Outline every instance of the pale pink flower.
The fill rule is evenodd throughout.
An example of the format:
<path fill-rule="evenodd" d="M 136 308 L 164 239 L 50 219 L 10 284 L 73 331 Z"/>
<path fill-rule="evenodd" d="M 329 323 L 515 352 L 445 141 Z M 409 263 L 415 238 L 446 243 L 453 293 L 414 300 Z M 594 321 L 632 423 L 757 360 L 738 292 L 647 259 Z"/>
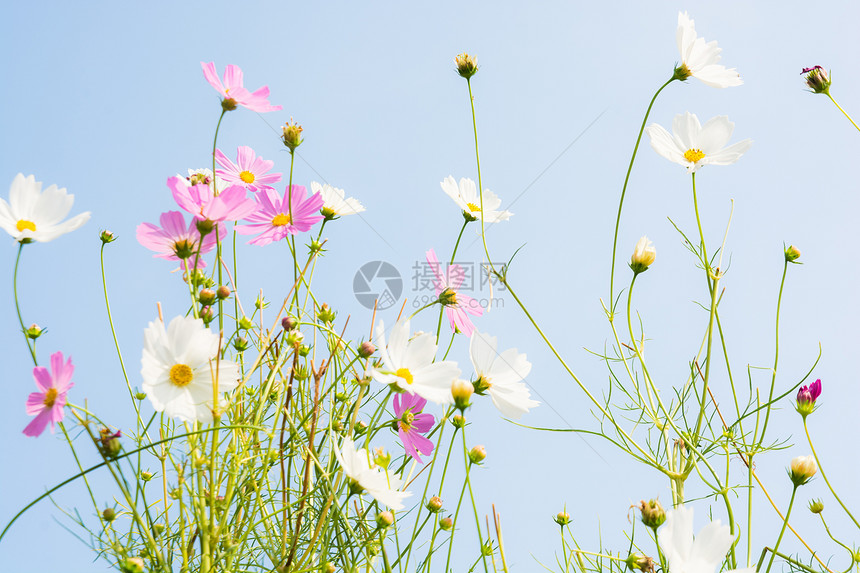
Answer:
<path fill-rule="evenodd" d="M 434 446 L 433 442 L 421 434 L 427 433 L 434 426 L 435 418 L 430 414 L 422 413 L 423 409 L 428 401 L 417 394 L 403 393 L 394 395 L 393 402 L 393 407 L 397 421 L 398 434 L 407 453 L 417 461 L 423 463 L 419 454 L 428 455 L 432 453 Z"/>
<path fill-rule="evenodd" d="M 274 162 L 257 157 L 253 149 L 247 146 L 239 146 L 237 153 L 237 163 L 233 163 L 224 153 L 216 149 L 214 157 L 217 163 L 225 169 L 216 171 L 217 175 L 229 183 L 243 185 L 252 191 L 258 191 L 262 189 L 272 189 L 271 183 L 275 183 L 281 180 L 282 173 L 268 173 L 274 166 Z"/>
<path fill-rule="evenodd" d="M 273 106 L 268 102 L 269 92 L 268 86 L 264 86 L 253 92 L 249 92 L 243 85 L 243 74 L 241 69 L 234 65 L 226 65 L 223 82 L 218 77 L 214 62 L 207 63 L 200 62 L 206 79 L 223 97 L 222 105 L 225 110 L 234 109 L 236 105 L 241 105 L 252 111 L 261 112 L 280 111 L 282 106 Z"/>
<path fill-rule="evenodd" d="M 443 270 L 433 249 L 426 251 L 426 257 L 435 277 L 434 284 L 435 294 L 441 299 L 446 311 L 452 331 L 457 330 L 470 337 L 475 328 L 468 315 L 479 316 L 483 315 L 483 310 L 479 302 L 475 299 L 458 291 L 465 279 L 465 271 L 460 265 L 454 264 L 449 265 Z"/>
<path fill-rule="evenodd" d="M 197 228 L 194 218 L 187 227 L 182 213 L 178 211 L 169 211 L 161 214 L 160 219 L 161 227 L 148 223 L 142 223 L 137 227 L 136 236 L 140 244 L 156 253 L 152 256 L 172 260 L 189 260 L 189 267 L 193 266 L 198 253 L 198 248 L 201 255 L 210 252 L 216 245 L 216 233 L 208 233 L 200 244 L 200 233 Z M 224 225 L 220 224 L 218 236 L 226 237 L 226 230 Z M 207 265 L 201 258 L 197 262 L 197 268 L 202 268 Z"/>
<path fill-rule="evenodd" d="M 252 199 L 248 198 L 246 189 L 240 185 L 233 185 L 223 190 L 216 196 L 207 184 L 189 185 L 183 177 L 175 176 L 168 179 L 167 183 L 172 192 L 174 198 L 179 207 L 195 216 L 196 219 L 214 222 L 231 221 L 237 221 L 253 213 L 256 208 L 256 202 Z"/>
<path fill-rule="evenodd" d="M 318 213 L 323 205 L 323 200 L 318 192 L 306 198 L 306 187 L 293 184 L 291 194 L 287 191 L 282 199 L 276 190 L 265 189 L 257 193 L 257 211 L 251 215 L 245 218 L 248 224 L 235 226 L 236 232 L 247 235 L 258 234 L 256 238 L 252 239 L 249 243 L 261 246 L 284 239 L 288 235 L 307 231 L 316 223 L 322 220 L 323 216 Z M 292 209 L 290 205 L 290 199 L 292 203 Z"/>
<path fill-rule="evenodd" d="M 27 414 L 37 416 L 22 430 L 25 435 L 35 437 L 41 435 L 50 421 L 52 433 L 55 423 L 61 422 L 64 416 L 64 409 L 67 394 L 74 384 L 70 381 L 74 370 L 70 356 L 64 365 L 62 352 L 57 352 L 50 356 L 51 374 L 45 367 L 37 366 L 33 369 L 34 381 L 41 392 L 34 392 L 29 395 L 26 405 Z"/>

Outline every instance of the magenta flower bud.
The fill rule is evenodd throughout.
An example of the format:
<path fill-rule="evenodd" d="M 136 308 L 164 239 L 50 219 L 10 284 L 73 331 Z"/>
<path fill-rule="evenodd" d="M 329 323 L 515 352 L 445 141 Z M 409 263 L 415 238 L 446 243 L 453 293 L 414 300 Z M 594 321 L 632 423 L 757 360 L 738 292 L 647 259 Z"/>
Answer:
<path fill-rule="evenodd" d="M 369 341 L 365 341 L 359 346 L 358 351 L 359 355 L 363 358 L 368 358 L 376 352 L 376 347 Z"/>
<path fill-rule="evenodd" d="M 289 316 L 285 316 L 281 321 L 283 329 L 289 331 L 295 329 L 299 322 L 293 317 Z"/>
<path fill-rule="evenodd" d="M 207 325 L 214 320 L 214 314 L 211 306 L 203 306 L 200 311 L 200 317 Z"/>
<path fill-rule="evenodd" d="M 825 71 L 823 67 L 817 65 L 810 68 L 804 68 L 801 73 L 805 78 L 807 85 L 813 93 L 821 93 L 829 95 L 829 89 L 832 83 L 827 72 Z"/>
<path fill-rule="evenodd" d="M 821 394 L 822 389 L 821 380 L 819 379 L 809 385 L 804 385 L 798 390 L 797 397 L 796 409 L 804 418 L 813 412 L 815 408 L 815 403 L 817 399 Z"/>

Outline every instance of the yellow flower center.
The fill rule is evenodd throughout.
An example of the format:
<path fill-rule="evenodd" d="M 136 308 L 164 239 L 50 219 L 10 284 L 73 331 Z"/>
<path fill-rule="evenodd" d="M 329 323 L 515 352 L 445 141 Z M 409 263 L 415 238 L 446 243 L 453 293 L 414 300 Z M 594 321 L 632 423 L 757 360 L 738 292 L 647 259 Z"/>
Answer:
<path fill-rule="evenodd" d="M 399 421 L 399 426 L 403 431 L 407 432 L 411 429 L 414 419 L 415 415 L 410 411 L 404 413 Z"/>
<path fill-rule="evenodd" d="M 249 184 L 254 183 L 255 179 L 255 175 L 252 173 L 248 171 L 244 171 L 240 172 L 239 177 L 242 181 Z"/>
<path fill-rule="evenodd" d="M 394 374 L 399 377 L 404 379 L 407 383 L 411 385 L 414 380 L 413 376 L 408 368 L 399 368 Z"/>
<path fill-rule="evenodd" d="M 471 213 L 479 212 L 483 211 L 482 210 L 480 206 L 473 203 L 467 203 L 467 207 L 468 207 Z"/>
<path fill-rule="evenodd" d="M 192 369 L 188 365 L 182 364 L 175 364 L 170 368 L 169 375 L 170 380 L 175 386 L 182 387 L 186 386 L 192 381 L 193 375 Z"/>
<path fill-rule="evenodd" d="M 684 154 L 684 158 L 690 162 L 695 163 L 705 157 L 705 153 L 698 149 L 688 149 Z"/>
<path fill-rule="evenodd" d="M 28 230 L 35 232 L 36 230 L 36 224 L 31 221 L 21 219 L 17 222 L 16 227 L 19 232 L 21 231 Z"/>
<path fill-rule="evenodd" d="M 290 216 L 288 214 L 280 213 L 274 217 L 272 221 L 272 225 L 276 227 L 285 226 L 291 222 Z"/>
<path fill-rule="evenodd" d="M 51 408 L 55 403 L 58 393 L 56 389 L 52 387 L 47 390 L 45 397 L 43 402 L 46 407 Z"/>

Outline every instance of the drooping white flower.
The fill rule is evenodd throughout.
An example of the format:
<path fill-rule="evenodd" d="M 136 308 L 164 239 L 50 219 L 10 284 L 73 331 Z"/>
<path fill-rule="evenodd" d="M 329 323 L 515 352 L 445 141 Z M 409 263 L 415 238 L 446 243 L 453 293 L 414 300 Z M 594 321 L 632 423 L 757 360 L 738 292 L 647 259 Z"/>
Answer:
<path fill-rule="evenodd" d="M 441 184 L 443 191 L 463 210 L 464 214 L 475 220 L 482 219 L 486 222 L 493 223 L 507 220 L 513 215 L 507 210 L 498 210 L 501 205 L 501 199 L 487 188 L 483 193 L 483 211 L 481 207 L 481 199 L 474 181 L 468 178 L 461 178 L 458 185 L 452 176 L 448 176 Z"/>
<path fill-rule="evenodd" d="M 371 367 L 367 373 L 382 384 L 392 384 L 411 394 L 417 394 L 425 399 L 438 404 L 448 404 L 452 402 L 451 385 L 459 376 L 461 372 L 456 363 L 451 361 L 434 361 L 437 349 L 435 335 L 428 333 L 417 333 L 410 340 L 410 320 L 397 321 L 386 334 L 384 323 L 380 320 L 374 333 L 374 343 L 379 350 L 383 365 L 379 368 Z"/>
<path fill-rule="evenodd" d="M 515 419 L 519 418 L 531 408 L 537 406 L 539 402 L 532 400 L 524 379 L 531 371 L 531 363 L 527 361 L 526 355 L 518 353 L 516 349 L 508 349 L 501 353 L 497 353 L 497 338 L 481 332 L 475 329 L 470 340 L 470 357 L 477 376 L 476 386 L 479 393 L 488 393 L 497 409 L 505 416 Z"/>
<path fill-rule="evenodd" d="M 717 116 L 710 119 L 703 127 L 694 113 L 686 113 L 675 116 L 672 127 L 673 135 L 658 124 L 650 124 L 645 130 L 649 136 L 652 148 L 663 157 L 686 167 L 688 173 L 693 173 L 704 165 L 727 165 L 735 162 L 752 146 L 752 140 L 747 139 L 726 147 L 734 128 L 734 123 L 730 121 L 727 116 Z"/>
<path fill-rule="evenodd" d="M 630 266 L 637 274 L 646 270 L 654 261 L 656 257 L 656 249 L 651 241 L 645 235 L 638 240 L 631 258 Z"/>
<path fill-rule="evenodd" d="M 213 419 L 213 384 L 217 375 L 219 394 L 235 389 L 238 385 L 239 368 L 236 363 L 223 359 L 217 360 L 219 337 L 204 325 L 202 320 L 178 315 L 165 329 L 164 323 L 159 320 L 151 322 L 145 332 L 145 341 L 142 358 L 142 388 L 152 403 L 155 410 L 185 421 L 198 421 L 209 424 Z M 223 408 L 227 401 L 221 400 L 218 408 Z"/>
<path fill-rule="evenodd" d="M 311 189 L 313 193 L 319 193 L 323 199 L 324 203 L 322 214 L 329 218 L 355 214 L 365 211 L 365 209 L 359 201 L 353 197 L 345 198 L 345 193 L 343 189 L 336 188 L 326 184 L 322 185 L 316 182 L 311 182 Z"/>
<path fill-rule="evenodd" d="M 388 474 L 387 470 L 375 465 L 372 468 L 367 450 L 363 448 L 356 450 L 353 440 L 346 437 L 340 450 L 335 444 L 333 448 L 334 455 L 345 473 L 359 490 L 364 490 L 379 502 L 386 505 L 395 510 L 403 509 L 403 499 L 412 496 L 411 492 L 399 491 L 404 482 L 396 476 Z"/>
<path fill-rule="evenodd" d="M 667 559 L 670 573 L 713 573 L 723 561 L 734 540 L 734 536 L 730 532 L 730 526 L 722 525 L 720 520 L 715 520 L 704 527 L 694 539 L 693 534 L 693 509 L 681 505 L 667 512 L 665 522 L 658 534 L 660 547 Z M 754 573 L 755 567 L 735 570 L 735 573 Z"/>
<path fill-rule="evenodd" d="M 74 201 L 74 195 L 66 193 L 66 189 L 52 185 L 42 191 L 42 183 L 35 181 L 34 175 L 26 176 L 20 173 L 14 178 L 10 188 L 9 203 L 0 198 L 0 226 L 17 241 L 28 241 L 48 242 L 83 225 L 91 217 L 89 212 L 79 214 L 65 221 L 61 221 L 69 213 Z"/>
<path fill-rule="evenodd" d="M 694 21 L 689 18 L 686 12 L 679 12 L 676 38 L 682 62 L 676 70 L 676 76 L 683 80 L 691 76 L 696 78 L 711 87 L 722 88 L 742 85 L 742 81 L 735 68 L 729 69 L 719 63 L 721 50 L 717 45 L 716 41 L 708 42 L 697 36 L 694 25 Z"/>

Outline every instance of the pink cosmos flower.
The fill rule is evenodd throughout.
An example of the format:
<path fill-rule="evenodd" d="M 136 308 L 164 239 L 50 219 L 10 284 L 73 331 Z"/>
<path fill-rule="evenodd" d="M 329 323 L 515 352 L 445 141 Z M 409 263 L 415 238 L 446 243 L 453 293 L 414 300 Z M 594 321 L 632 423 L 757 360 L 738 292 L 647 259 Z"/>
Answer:
<path fill-rule="evenodd" d="M 195 216 L 199 220 L 206 220 L 211 222 L 236 221 L 244 218 L 256 210 L 256 202 L 252 199 L 248 198 L 246 189 L 240 185 L 231 185 L 215 196 L 210 187 L 204 184 L 190 185 L 183 177 L 175 176 L 168 179 L 167 183 L 178 206 Z"/>
<path fill-rule="evenodd" d="M 37 416 L 22 430 L 25 435 L 34 437 L 39 436 L 50 422 L 52 433 L 54 429 L 54 424 L 63 420 L 67 392 L 75 385 L 70 381 L 74 370 L 70 356 L 64 365 L 62 352 L 56 352 L 50 357 L 51 373 L 44 367 L 36 366 L 33 370 L 34 381 L 41 392 L 34 392 L 29 395 L 26 405 L 27 414 Z"/>
<path fill-rule="evenodd" d="M 207 81 L 223 96 L 222 107 L 226 110 L 233 110 L 238 104 L 252 111 L 261 112 L 280 111 L 282 106 L 273 106 L 268 102 L 269 92 L 268 86 L 264 86 L 253 92 L 249 92 L 243 85 L 243 74 L 241 69 L 234 65 L 226 65 L 223 82 L 218 77 L 214 62 L 207 63 L 201 62 L 204 75 Z"/>
<path fill-rule="evenodd" d="M 445 307 L 452 331 L 459 331 L 470 337 L 475 328 L 467 314 L 481 316 L 484 311 L 477 300 L 458 291 L 465 278 L 465 273 L 461 265 L 453 264 L 446 267 L 444 274 L 433 248 L 426 252 L 427 261 L 435 275 L 434 286 L 435 292 Z"/>
<path fill-rule="evenodd" d="M 236 232 L 249 235 L 260 233 L 257 237 L 248 242 L 251 244 L 264 245 L 284 239 L 288 235 L 307 231 L 316 223 L 322 220 L 323 216 L 318 213 L 324 203 L 323 199 L 318 192 L 306 199 L 306 187 L 293 184 L 291 196 L 287 191 L 282 199 L 274 189 L 264 189 L 257 194 L 258 210 L 246 218 L 248 224 L 235 226 Z M 292 202 L 292 209 L 290 209 L 290 198 Z"/>
<path fill-rule="evenodd" d="M 200 233 L 197 228 L 194 218 L 187 227 L 182 213 L 178 211 L 169 211 L 161 214 L 160 219 L 161 227 L 148 223 L 142 223 L 137 227 L 136 236 L 140 244 L 157 253 L 153 256 L 175 261 L 189 259 L 189 267 L 193 266 L 199 247 L 201 255 L 210 252 L 216 245 L 216 233 L 208 233 L 200 245 Z M 221 223 L 218 235 L 222 238 L 226 236 L 226 229 Z M 197 264 L 197 268 L 203 268 L 207 264 L 200 258 Z"/>
<path fill-rule="evenodd" d="M 271 184 L 281 180 L 281 173 L 266 174 L 274 167 L 274 162 L 257 157 L 253 149 L 246 146 L 239 146 L 237 154 L 238 165 L 233 163 L 229 158 L 220 151 L 216 149 L 214 157 L 217 163 L 222 166 L 225 170 L 217 170 L 216 173 L 227 182 L 245 186 L 252 191 L 258 191 L 265 188 L 272 189 Z"/>
<path fill-rule="evenodd" d="M 417 394 L 402 393 L 394 395 L 393 406 L 397 421 L 398 433 L 407 453 L 420 463 L 423 463 L 419 454 L 428 455 L 432 453 L 434 446 L 433 442 L 421 434 L 428 432 L 434 425 L 435 419 L 431 414 L 421 413 L 427 401 Z"/>

